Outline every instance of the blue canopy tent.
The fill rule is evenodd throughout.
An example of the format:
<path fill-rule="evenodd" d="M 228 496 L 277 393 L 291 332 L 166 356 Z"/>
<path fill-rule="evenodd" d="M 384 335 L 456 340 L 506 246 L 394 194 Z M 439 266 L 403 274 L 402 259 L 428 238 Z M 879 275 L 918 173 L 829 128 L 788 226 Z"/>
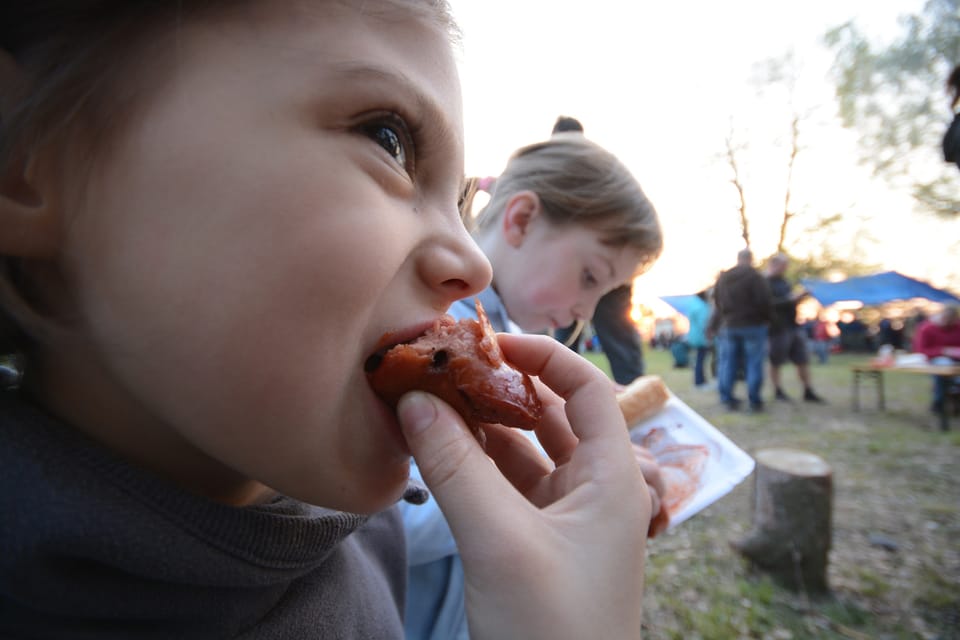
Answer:
<path fill-rule="evenodd" d="M 660 296 L 661 299 L 677 311 L 686 317 L 689 317 L 689 312 L 692 307 L 697 296 L 693 293 L 688 295 L 682 295 Z"/>
<path fill-rule="evenodd" d="M 940 303 L 960 303 L 960 298 L 945 290 L 936 288 L 927 283 L 901 274 L 895 271 L 889 271 L 867 276 L 854 277 L 838 282 L 833 282 L 805 279 L 800 282 L 821 305 L 828 306 L 840 301 L 858 301 L 867 306 L 877 305 L 896 300 L 907 300 L 915 298 L 921 298 Z"/>

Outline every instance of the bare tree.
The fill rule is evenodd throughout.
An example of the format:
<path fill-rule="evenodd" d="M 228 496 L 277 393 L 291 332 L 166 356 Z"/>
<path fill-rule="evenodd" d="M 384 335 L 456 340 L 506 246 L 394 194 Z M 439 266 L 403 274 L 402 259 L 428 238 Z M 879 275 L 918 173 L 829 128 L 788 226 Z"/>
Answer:
<path fill-rule="evenodd" d="M 779 253 L 786 253 L 787 228 L 790 221 L 797 213 L 791 210 L 791 203 L 793 172 L 797 156 L 800 150 L 799 144 L 800 116 L 795 112 L 791 121 L 791 136 L 790 149 L 787 167 L 787 175 L 786 179 L 783 216 L 781 221 L 779 239 L 777 247 Z"/>
<path fill-rule="evenodd" d="M 792 204 L 794 168 L 801 150 L 800 141 L 801 123 L 811 114 L 807 113 L 802 114 L 796 107 L 795 97 L 799 74 L 799 66 L 792 51 L 788 51 L 781 57 L 768 59 L 755 65 L 753 82 L 761 92 L 776 86 L 782 86 L 786 94 L 786 100 L 791 109 L 790 132 L 784 189 L 784 204 L 778 237 L 777 252 L 786 253 L 788 245 L 788 226 L 797 213 Z"/>
<path fill-rule="evenodd" d="M 814 126 L 814 107 L 799 108 L 795 99 L 799 75 L 799 66 L 792 52 L 787 52 L 783 56 L 762 61 L 755 65 L 753 82 L 759 94 L 775 91 L 784 98 L 784 111 L 789 114 L 788 135 L 770 137 L 778 156 L 785 158 L 785 170 L 782 213 L 780 219 L 777 251 L 791 255 L 799 276 L 822 275 L 833 272 L 864 273 L 877 269 L 875 265 L 866 263 L 861 257 L 867 253 L 863 249 L 850 252 L 850 246 L 845 244 L 842 249 L 835 248 L 844 233 L 838 233 L 840 221 L 852 222 L 848 213 L 838 212 L 828 215 L 823 212 L 810 211 L 803 204 L 803 193 L 797 192 L 795 171 L 803 157 L 802 135 L 809 125 Z M 749 175 L 750 157 L 747 143 L 738 142 L 739 135 L 732 123 L 725 139 L 724 160 L 731 169 L 730 181 L 737 191 L 739 199 L 739 220 L 742 237 L 749 248 L 751 238 L 746 194 L 749 189 Z M 865 222 L 861 220 L 861 228 L 852 236 L 854 244 L 874 242 Z M 797 251 L 804 255 L 793 255 Z"/>
<path fill-rule="evenodd" d="M 734 141 L 734 133 L 732 127 L 725 140 L 726 150 L 726 159 L 732 171 L 732 176 L 730 180 L 737 191 L 740 205 L 739 207 L 741 234 L 744 240 L 746 248 L 750 247 L 749 223 L 747 215 L 744 185 L 741 176 L 737 160 L 737 153 L 743 149 L 737 146 Z"/>

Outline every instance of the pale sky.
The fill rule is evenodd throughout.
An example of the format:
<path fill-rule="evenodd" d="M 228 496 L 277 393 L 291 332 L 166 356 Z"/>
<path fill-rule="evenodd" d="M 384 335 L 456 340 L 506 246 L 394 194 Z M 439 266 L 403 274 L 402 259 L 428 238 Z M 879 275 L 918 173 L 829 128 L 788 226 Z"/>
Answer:
<path fill-rule="evenodd" d="M 628 2 L 624 0 L 451 0 L 464 37 L 459 70 L 464 89 L 467 175 L 497 175 L 514 149 L 546 137 L 559 114 L 580 118 L 588 136 L 615 153 L 631 169 L 659 211 L 665 234 L 665 251 L 656 266 L 637 283 L 641 295 L 689 294 L 710 284 L 719 270 L 732 266 L 743 243 L 739 228 L 738 202 L 728 165 L 721 157 L 728 132 L 749 148 L 740 155 L 754 251 L 761 258 L 775 251 L 785 191 L 790 118 L 793 112 L 785 89 L 757 91 L 755 64 L 792 52 L 798 70 L 795 108 L 805 115 L 801 128 L 802 149 L 794 169 L 793 202 L 801 211 L 795 232 L 821 213 L 845 212 L 845 228 L 835 235 L 843 249 L 868 252 L 870 261 L 940 285 L 957 284 L 944 270 L 956 270 L 949 255 L 957 250 L 958 223 L 941 223 L 912 212 L 910 198 L 890 190 L 857 164 L 854 133 L 839 126 L 832 86 L 826 76 L 831 59 L 821 40 L 826 29 L 852 19 L 871 37 L 887 43 L 900 33 L 897 16 L 921 11 L 923 0 L 812 0 L 804 3 L 751 0 L 668 2 Z M 865 240 L 866 231 L 877 238 L 875 245 Z"/>

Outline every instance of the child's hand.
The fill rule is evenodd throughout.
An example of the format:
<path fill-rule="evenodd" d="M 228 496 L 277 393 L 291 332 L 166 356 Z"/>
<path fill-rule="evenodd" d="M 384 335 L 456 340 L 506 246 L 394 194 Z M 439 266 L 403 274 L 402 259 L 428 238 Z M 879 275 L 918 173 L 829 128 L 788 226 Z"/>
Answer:
<path fill-rule="evenodd" d="M 444 512 L 457 541 L 464 566 L 467 609 L 473 638 L 627 638 L 640 636 L 645 545 L 650 515 L 650 498 L 609 379 L 587 361 L 548 337 L 499 335 L 506 358 L 553 390 L 541 389 L 546 415 L 536 434 L 557 467 L 537 452 L 520 433 L 495 425 L 486 426 L 487 450 L 482 449 L 455 412 L 433 397 L 418 392 L 406 395 L 397 411 L 408 442 L 424 478 Z"/>

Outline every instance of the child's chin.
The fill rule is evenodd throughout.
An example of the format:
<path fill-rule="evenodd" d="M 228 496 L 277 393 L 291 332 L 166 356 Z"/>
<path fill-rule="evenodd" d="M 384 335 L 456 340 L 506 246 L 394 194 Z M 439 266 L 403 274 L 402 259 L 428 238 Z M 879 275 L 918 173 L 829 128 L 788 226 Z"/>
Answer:
<path fill-rule="evenodd" d="M 382 469 L 376 478 L 372 477 L 367 478 L 371 482 L 359 483 L 349 495 L 342 495 L 342 502 L 338 500 L 335 504 L 328 504 L 322 505 L 342 511 L 364 515 L 370 515 L 384 510 L 394 505 L 403 498 L 408 485 L 409 475 L 409 461 L 407 464 L 399 466 L 395 473 L 385 476 Z"/>

